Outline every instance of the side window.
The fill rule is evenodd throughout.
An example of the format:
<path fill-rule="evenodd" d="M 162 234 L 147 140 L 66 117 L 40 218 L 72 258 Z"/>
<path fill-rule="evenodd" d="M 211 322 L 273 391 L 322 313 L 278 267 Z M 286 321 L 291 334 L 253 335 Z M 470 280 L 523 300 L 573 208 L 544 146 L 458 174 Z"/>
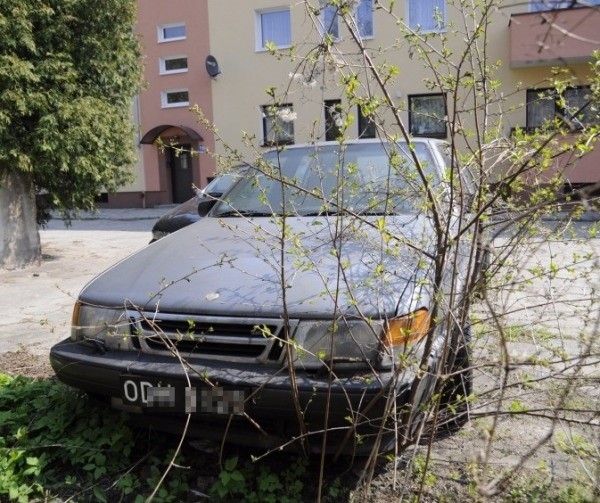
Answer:
<path fill-rule="evenodd" d="M 262 107 L 263 127 L 263 145 L 268 146 L 290 144 L 294 143 L 294 121 L 296 116 L 293 110 L 293 105 L 288 104 L 278 106 L 270 105 Z"/>
<path fill-rule="evenodd" d="M 428 94 L 424 95 L 408 95 L 409 109 L 409 126 L 411 134 L 415 136 L 438 138 L 446 138 L 447 134 L 446 123 L 446 108 L 445 99 L 443 94 Z"/>
<path fill-rule="evenodd" d="M 407 0 L 408 14 L 408 24 L 411 29 L 423 32 L 440 31 L 445 30 L 446 11 L 445 0 Z"/>
<path fill-rule="evenodd" d="M 166 42 L 186 39 L 187 35 L 186 27 L 185 23 L 174 23 L 172 24 L 167 24 L 158 26 L 158 42 Z"/>
<path fill-rule="evenodd" d="M 261 11 L 256 12 L 256 49 L 259 51 L 266 49 L 269 42 L 280 48 L 290 47 L 292 42 L 291 31 L 291 20 L 289 7 L 275 10 Z"/>

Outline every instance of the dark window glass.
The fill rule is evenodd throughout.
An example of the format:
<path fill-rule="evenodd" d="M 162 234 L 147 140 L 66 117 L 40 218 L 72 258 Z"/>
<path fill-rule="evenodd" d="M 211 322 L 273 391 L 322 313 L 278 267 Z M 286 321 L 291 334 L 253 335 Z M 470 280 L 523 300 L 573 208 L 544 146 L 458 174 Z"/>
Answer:
<path fill-rule="evenodd" d="M 181 57 L 183 58 L 178 58 L 166 59 L 164 63 L 165 65 L 165 70 L 168 71 L 184 70 L 188 68 L 188 61 L 186 57 Z"/>
<path fill-rule="evenodd" d="M 600 124 L 600 104 L 594 101 L 589 87 L 583 86 L 575 88 L 566 89 L 561 99 L 554 89 L 527 90 L 526 99 L 526 128 L 530 131 L 543 126 L 552 126 L 551 122 L 557 118 L 573 129 L 580 129 L 586 126 Z"/>
<path fill-rule="evenodd" d="M 376 127 L 372 117 L 367 117 L 363 114 L 360 105 L 358 108 L 358 120 L 359 138 L 376 138 Z"/>
<path fill-rule="evenodd" d="M 446 138 L 447 134 L 446 123 L 446 106 L 443 94 L 431 94 L 427 95 L 415 95 L 409 96 L 409 124 L 411 135 L 416 136 L 438 138 Z"/>
<path fill-rule="evenodd" d="M 271 105 L 262 107 L 263 117 L 263 137 L 265 145 L 271 145 L 294 144 L 294 123 L 295 115 L 291 104 L 284 105 L 274 106 Z"/>
<path fill-rule="evenodd" d="M 341 136 L 342 119 L 341 100 L 327 100 L 324 102 L 325 124 L 325 141 L 333 141 L 337 139 Z"/>

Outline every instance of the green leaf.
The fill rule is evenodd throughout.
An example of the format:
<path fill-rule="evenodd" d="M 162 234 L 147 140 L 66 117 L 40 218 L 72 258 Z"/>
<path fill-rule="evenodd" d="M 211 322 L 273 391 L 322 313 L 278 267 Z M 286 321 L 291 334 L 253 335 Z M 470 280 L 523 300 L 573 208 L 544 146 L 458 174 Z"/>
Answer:
<path fill-rule="evenodd" d="M 93 493 L 96 499 L 97 500 L 101 502 L 105 503 L 107 502 L 107 498 L 106 494 L 104 490 L 98 486 L 94 486 L 93 491 Z"/>

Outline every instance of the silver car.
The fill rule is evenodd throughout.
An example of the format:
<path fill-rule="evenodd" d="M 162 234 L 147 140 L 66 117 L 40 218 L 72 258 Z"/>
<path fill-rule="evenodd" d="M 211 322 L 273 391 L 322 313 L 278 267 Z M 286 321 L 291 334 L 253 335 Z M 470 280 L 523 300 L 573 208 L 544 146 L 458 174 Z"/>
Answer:
<path fill-rule="evenodd" d="M 437 242 L 426 200 L 422 196 L 423 177 L 415 171 L 415 155 L 424 172 L 427 187 L 447 207 L 448 227 L 455 225 L 455 209 L 445 177 L 447 165 L 443 141 L 416 138 L 410 148 L 404 143 L 383 143 L 373 140 L 294 146 L 265 153 L 221 200 L 200 202 L 199 211 L 205 217 L 123 260 L 95 278 L 81 292 L 75 305 L 71 336 L 51 348 L 50 361 L 60 381 L 107 399 L 114 407 L 136 413 L 156 427 L 178 432 L 191 414 L 189 433 L 257 447 L 296 446 L 304 449 L 366 453 L 375 446 L 384 452 L 399 442 L 397 423 L 402 415 L 411 433 L 420 423 L 424 407 L 434 393 L 447 340 L 451 342 L 457 378 L 451 379 L 454 395 L 465 396 L 471 391 L 466 341 L 469 326 L 455 326 L 452 297 L 469 275 L 468 261 L 473 250 L 456 245 L 445 250 L 454 271 L 436 280 L 433 264 Z"/>

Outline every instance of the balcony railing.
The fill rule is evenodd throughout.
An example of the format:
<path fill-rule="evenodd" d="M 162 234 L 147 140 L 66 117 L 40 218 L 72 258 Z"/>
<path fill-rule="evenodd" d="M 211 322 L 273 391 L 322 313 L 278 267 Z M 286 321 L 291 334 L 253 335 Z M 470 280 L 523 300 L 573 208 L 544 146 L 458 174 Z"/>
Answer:
<path fill-rule="evenodd" d="M 535 66 L 548 66 L 567 63 L 575 63 L 589 61 L 593 51 L 600 48 L 600 6 L 553 10 L 542 12 L 512 14 L 509 26 L 510 38 L 510 64 L 512 68 Z"/>

